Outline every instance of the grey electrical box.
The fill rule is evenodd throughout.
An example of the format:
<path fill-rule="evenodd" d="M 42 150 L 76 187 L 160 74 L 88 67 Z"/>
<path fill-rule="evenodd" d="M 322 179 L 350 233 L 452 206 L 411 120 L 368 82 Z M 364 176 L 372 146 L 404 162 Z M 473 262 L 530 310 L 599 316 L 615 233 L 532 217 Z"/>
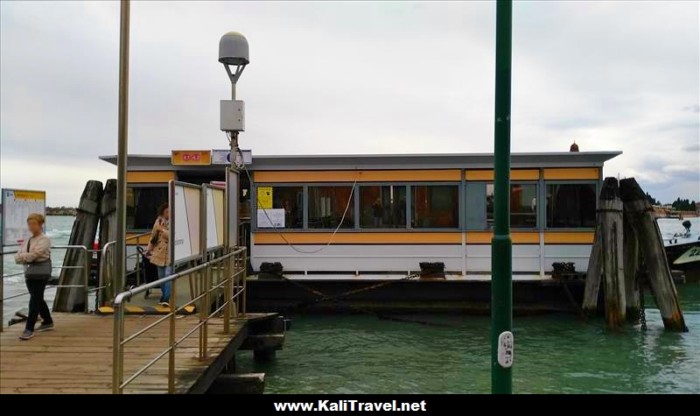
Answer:
<path fill-rule="evenodd" d="M 240 132 L 244 131 L 244 102 L 241 100 L 220 100 L 220 129 L 223 131 L 236 131 Z"/>

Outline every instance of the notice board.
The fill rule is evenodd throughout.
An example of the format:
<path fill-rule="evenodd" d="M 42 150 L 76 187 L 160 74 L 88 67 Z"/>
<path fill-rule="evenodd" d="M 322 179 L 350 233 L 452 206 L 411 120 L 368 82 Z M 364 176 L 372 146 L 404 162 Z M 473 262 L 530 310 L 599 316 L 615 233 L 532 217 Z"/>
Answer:
<path fill-rule="evenodd" d="M 2 216 L 0 220 L 2 227 L 0 227 L 0 244 L 3 246 L 16 246 L 21 244 L 29 235 L 27 228 L 26 220 L 29 214 L 38 213 L 45 216 L 46 208 L 46 191 L 41 191 L 10 189 L 2 189 Z"/>
<path fill-rule="evenodd" d="M 201 191 L 201 187 L 189 184 L 174 182 L 170 182 L 171 190 L 170 212 L 171 216 L 170 221 L 171 243 L 174 265 L 201 257 L 202 253 L 200 239 Z"/>

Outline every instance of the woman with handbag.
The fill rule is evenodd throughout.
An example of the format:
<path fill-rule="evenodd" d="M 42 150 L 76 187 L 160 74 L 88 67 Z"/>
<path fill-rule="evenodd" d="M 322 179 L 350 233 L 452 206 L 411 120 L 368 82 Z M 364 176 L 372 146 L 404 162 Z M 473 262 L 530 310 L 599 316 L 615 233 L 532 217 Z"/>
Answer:
<path fill-rule="evenodd" d="M 42 319 L 42 323 L 35 331 L 40 332 L 54 329 L 53 321 L 47 304 L 44 299 L 44 292 L 51 275 L 52 268 L 51 261 L 51 240 L 42 232 L 45 219 L 41 214 L 33 213 L 28 216 L 27 221 L 28 229 L 32 235 L 21 247 L 15 257 L 16 263 L 25 265 L 25 281 L 30 295 L 28 315 L 24 332 L 19 338 L 24 341 L 33 338 L 34 328 L 39 315 Z"/>
<path fill-rule="evenodd" d="M 151 263 L 157 266 L 159 279 L 172 274 L 172 269 L 170 265 L 169 252 L 169 207 L 166 202 L 158 208 L 158 216 L 153 227 L 148 247 L 146 253 Z M 161 306 L 169 306 L 171 287 L 171 282 L 166 282 L 161 287 L 162 296 L 159 302 Z"/>

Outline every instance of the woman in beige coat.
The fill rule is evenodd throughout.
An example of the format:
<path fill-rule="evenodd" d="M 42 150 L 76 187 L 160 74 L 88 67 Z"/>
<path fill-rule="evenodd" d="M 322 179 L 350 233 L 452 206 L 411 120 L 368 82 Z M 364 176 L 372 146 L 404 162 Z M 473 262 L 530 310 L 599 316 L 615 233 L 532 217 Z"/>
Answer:
<path fill-rule="evenodd" d="M 149 261 L 157 267 L 158 271 L 158 277 L 162 278 L 172 274 L 172 269 L 170 265 L 169 250 L 169 207 L 167 202 L 159 207 L 158 216 L 153 227 L 150 240 L 146 254 L 149 258 Z M 160 304 L 164 306 L 169 306 L 171 290 L 171 282 L 166 282 L 161 287 L 161 294 Z"/>

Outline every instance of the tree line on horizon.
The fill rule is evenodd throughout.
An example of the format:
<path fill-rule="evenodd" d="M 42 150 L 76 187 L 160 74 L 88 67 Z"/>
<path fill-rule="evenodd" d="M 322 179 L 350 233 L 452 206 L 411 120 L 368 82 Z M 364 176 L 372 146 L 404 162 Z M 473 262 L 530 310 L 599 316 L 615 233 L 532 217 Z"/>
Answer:
<path fill-rule="evenodd" d="M 695 200 L 683 199 L 679 197 L 671 203 L 672 208 L 676 210 L 683 211 L 696 211 L 697 208 Z M 656 199 L 647 192 L 646 193 L 646 197 L 650 204 L 655 205 L 664 205 L 660 201 Z"/>

